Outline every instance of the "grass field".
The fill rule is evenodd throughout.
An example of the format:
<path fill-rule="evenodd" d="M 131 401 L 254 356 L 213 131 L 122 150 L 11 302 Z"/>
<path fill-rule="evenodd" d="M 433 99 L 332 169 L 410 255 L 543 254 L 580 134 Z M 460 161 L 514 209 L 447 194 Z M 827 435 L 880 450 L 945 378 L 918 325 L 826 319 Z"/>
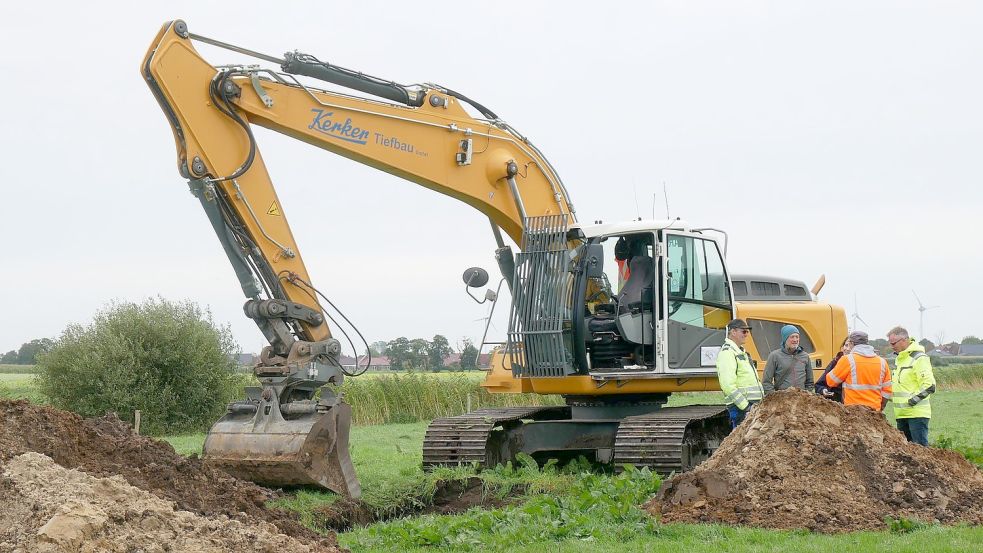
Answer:
<path fill-rule="evenodd" d="M 837 553 L 880 551 L 930 553 L 946 551 L 983 551 L 983 528 L 920 526 L 907 531 L 845 534 L 836 536 L 707 525 L 660 525 L 638 509 L 643 497 L 656 490 L 660 481 L 653 476 L 599 474 L 591 472 L 536 468 L 521 466 L 482 471 L 487 494 L 500 494 L 516 485 L 528 490 L 516 504 L 493 510 L 474 509 L 461 514 L 413 516 L 374 524 L 339 534 L 340 542 L 356 551 L 512 551 L 538 553 L 555 551 L 612 552 L 658 551 L 825 552 L 836 549 Z M 428 421 L 354 426 L 350 441 L 353 460 L 363 486 L 363 501 L 379 517 L 411 511 L 426 504 L 438 479 L 459 479 L 475 474 L 471 467 L 423 473 L 421 446 Z M 983 468 L 983 391 L 978 381 L 982 367 L 953 370 L 948 367 L 937 372 L 942 390 L 934 395 L 930 439 L 934 445 L 956 449 Z M 452 401 L 441 400 L 452 415 L 465 409 L 461 398 L 479 392 L 475 388 L 482 374 L 394 375 L 374 375 L 365 380 L 367 390 L 380 391 L 368 381 L 380 379 L 429 387 L 461 386 Z M 304 524 L 323 531 L 317 510 L 338 500 L 333 494 L 302 489 L 277 501 L 278 505 L 298 512 Z M 43 401 L 33 390 L 31 374 L 0 374 L 0 396 Z M 204 433 L 165 437 L 182 455 L 200 453 Z M 719 392 L 672 395 L 670 405 L 722 402 Z M 426 417 L 424 411 L 382 417 Z M 409 394 L 403 399 L 408 404 L 427 396 Z M 395 399 L 386 408 L 399 410 Z M 887 418 L 893 423 L 890 406 Z"/>
<path fill-rule="evenodd" d="M 588 499 L 591 506 L 605 497 L 612 502 L 604 508 L 620 512 L 621 519 L 609 520 L 606 513 L 591 515 L 596 523 L 575 520 L 572 514 L 590 508 L 578 504 L 574 491 L 583 476 L 555 471 L 525 470 L 520 467 L 510 473 L 491 471 L 482 472 L 489 493 L 499 493 L 504 486 L 525 485 L 531 489 L 518 506 L 492 511 L 473 510 L 463 514 L 443 516 L 426 515 L 379 523 L 340 534 L 341 543 L 357 551 L 407 551 L 462 550 L 543 552 L 548 551 L 613 551 L 622 552 L 643 551 L 826 552 L 834 548 L 839 553 L 880 551 L 929 553 L 947 551 L 983 551 L 983 528 L 945 528 L 928 526 L 902 533 L 880 532 L 831 536 L 707 525 L 651 525 L 647 516 L 630 505 L 622 505 L 617 486 Z M 363 499 L 376 513 L 399 512 L 426 499 L 438 478 L 461 478 L 474 473 L 470 469 L 424 474 L 420 468 L 422 443 L 427 422 L 353 427 L 351 439 L 352 457 L 363 486 Z M 933 397 L 933 415 L 930 438 L 934 442 L 950 440 L 949 447 L 967 448 L 983 439 L 983 391 L 969 392 L 940 392 Z M 335 502 L 337 495 L 313 491 L 300 491 L 278 501 L 278 505 L 298 511 L 306 524 L 320 530 L 316 509 Z M 178 451 L 187 454 L 199 452 L 204 435 L 165 437 Z M 672 395 L 670 405 L 721 402 L 718 392 Z M 614 476 L 592 474 L 591 488 L 610 486 Z M 554 526 L 561 526 L 581 536 L 557 538 Z"/>

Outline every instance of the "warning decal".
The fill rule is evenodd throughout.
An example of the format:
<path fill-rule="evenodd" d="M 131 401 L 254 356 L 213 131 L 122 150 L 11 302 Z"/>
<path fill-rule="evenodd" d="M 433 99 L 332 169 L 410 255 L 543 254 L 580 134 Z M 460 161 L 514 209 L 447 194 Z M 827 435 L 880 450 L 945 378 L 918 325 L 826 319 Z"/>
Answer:
<path fill-rule="evenodd" d="M 270 206 L 268 210 L 267 209 L 267 214 L 273 216 L 282 216 L 278 205 L 275 200 Z"/>

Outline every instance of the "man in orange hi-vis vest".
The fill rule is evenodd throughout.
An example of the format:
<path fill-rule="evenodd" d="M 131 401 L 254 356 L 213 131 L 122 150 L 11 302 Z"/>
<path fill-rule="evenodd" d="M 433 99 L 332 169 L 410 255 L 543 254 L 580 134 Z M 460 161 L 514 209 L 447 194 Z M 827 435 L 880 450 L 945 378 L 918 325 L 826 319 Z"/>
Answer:
<path fill-rule="evenodd" d="M 872 346 L 868 345 L 868 335 L 861 331 L 854 331 L 847 337 L 847 342 L 850 347 L 850 352 L 843 356 L 826 376 L 826 383 L 830 388 L 843 387 L 843 401 L 845 405 L 858 404 L 881 412 L 892 396 L 891 373 L 886 361 L 877 355 Z"/>

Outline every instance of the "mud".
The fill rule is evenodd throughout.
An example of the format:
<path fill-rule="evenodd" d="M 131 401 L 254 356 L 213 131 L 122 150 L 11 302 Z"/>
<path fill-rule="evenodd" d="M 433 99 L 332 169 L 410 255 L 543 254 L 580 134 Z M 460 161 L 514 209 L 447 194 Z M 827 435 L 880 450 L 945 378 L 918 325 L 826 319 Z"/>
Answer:
<path fill-rule="evenodd" d="M 227 517 L 247 524 L 270 523 L 282 533 L 307 543 L 314 550 L 332 551 L 336 545 L 333 536 L 322 536 L 300 525 L 294 514 L 264 506 L 266 502 L 276 496 L 275 492 L 232 477 L 224 472 L 204 465 L 200 459 L 179 456 L 168 443 L 133 434 L 131 427 L 112 414 L 100 418 L 84 419 L 71 413 L 22 401 L 0 401 L 0 468 L 13 458 L 27 452 L 37 452 L 49 457 L 62 467 L 81 470 L 90 475 L 100 477 L 120 476 L 129 484 L 164 500 L 174 502 L 178 509 L 207 517 Z"/>
<path fill-rule="evenodd" d="M 712 522 L 780 529 L 802 528 L 824 533 L 886 529 L 885 516 L 946 524 L 983 524 L 983 473 L 955 452 L 910 444 L 881 414 L 860 406 L 845 406 L 794 389 L 769 395 L 725 441 L 713 456 L 693 471 L 669 478 L 646 508 L 664 522 Z"/>
<path fill-rule="evenodd" d="M 341 499 L 331 505 L 317 508 L 315 521 L 318 527 L 336 531 L 346 531 L 356 526 L 361 526 L 402 517 L 429 514 L 439 514 L 443 515 L 460 513 L 474 507 L 485 508 L 497 508 L 510 504 L 526 492 L 526 486 L 515 486 L 502 498 L 485 490 L 484 481 L 476 476 L 461 480 L 441 480 L 436 483 L 433 496 L 408 498 L 403 505 L 383 512 L 377 512 L 360 500 Z"/>

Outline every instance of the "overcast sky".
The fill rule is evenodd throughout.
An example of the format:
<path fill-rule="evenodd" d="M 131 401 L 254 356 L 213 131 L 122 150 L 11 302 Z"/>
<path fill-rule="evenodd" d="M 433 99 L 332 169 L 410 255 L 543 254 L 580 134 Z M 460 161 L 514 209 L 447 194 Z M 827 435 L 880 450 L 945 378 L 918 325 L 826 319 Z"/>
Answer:
<path fill-rule="evenodd" d="M 664 217 L 663 182 L 667 189 L 671 216 L 729 230 L 731 270 L 781 275 L 812 283 L 823 272 L 829 281 L 820 298 L 853 309 L 854 294 L 874 336 L 899 323 L 918 333 L 918 313 L 913 288 L 927 305 L 941 305 L 925 314 L 925 333 L 930 338 L 983 334 L 980 254 L 981 156 L 983 149 L 983 5 L 976 2 L 645 2 L 482 3 L 266 2 L 63 3 L 7 2 L 0 23 L 2 188 L 0 353 L 37 337 L 57 337 L 68 323 L 85 323 L 110 300 L 189 299 L 211 308 L 216 320 L 230 325 L 244 352 L 261 350 L 264 338 L 241 312 L 242 291 L 203 213 L 176 170 L 173 138 L 164 116 L 140 76 L 139 62 L 163 22 L 183 18 L 193 32 L 274 55 L 298 49 L 327 61 L 405 83 L 438 82 L 483 103 L 528 136 L 555 165 L 567 185 L 582 221 Z M 465 296 L 459 274 L 471 264 L 493 269 L 494 241 L 486 218 L 468 206 L 381 172 L 261 129 L 257 139 L 315 284 L 349 315 L 370 341 L 446 335 L 454 345 L 463 337 L 480 338 L 485 310 Z M 200 50 L 215 66 L 243 58 L 203 46 Z"/>

